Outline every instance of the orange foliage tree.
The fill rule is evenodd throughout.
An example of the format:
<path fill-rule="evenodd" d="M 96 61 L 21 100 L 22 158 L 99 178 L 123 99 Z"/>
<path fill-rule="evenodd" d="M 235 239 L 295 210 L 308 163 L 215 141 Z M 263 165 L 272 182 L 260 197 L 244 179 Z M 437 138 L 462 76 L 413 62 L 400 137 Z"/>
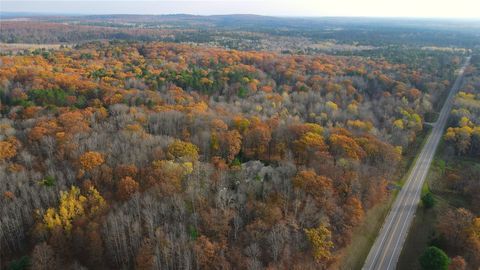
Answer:
<path fill-rule="evenodd" d="M 15 156 L 17 152 L 15 142 L 11 140 L 6 140 L 8 141 L 0 141 L 0 161 L 4 160 L 9 159 Z"/>
<path fill-rule="evenodd" d="M 80 156 L 80 163 L 83 169 L 90 171 L 101 165 L 105 162 L 104 155 L 101 153 L 93 151 L 89 151 L 87 152 L 86 152 Z"/>

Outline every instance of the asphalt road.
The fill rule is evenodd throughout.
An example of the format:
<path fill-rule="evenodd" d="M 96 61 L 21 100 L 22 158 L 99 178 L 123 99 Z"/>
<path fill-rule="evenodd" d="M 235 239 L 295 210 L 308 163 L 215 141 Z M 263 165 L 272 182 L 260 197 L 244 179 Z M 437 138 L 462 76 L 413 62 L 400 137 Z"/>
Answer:
<path fill-rule="evenodd" d="M 422 187 L 439 142 L 443 134 L 448 117 L 452 107 L 453 99 L 461 84 L 463 77 L 464 70 L 471 58 L 467 57 L 463 67 L 460 70 L 436 122 L 433 126 L 432 130 L 415 163 L 405 184 L 400 191 L 397 198 L 392 207 L 374 244 L 371 249 L 362 269 L 369 270 L 377 269 L 382 270 L 391 270 L 395 269 L 405 240 L 408 234 L 409 229 L 419 202 Z"/>

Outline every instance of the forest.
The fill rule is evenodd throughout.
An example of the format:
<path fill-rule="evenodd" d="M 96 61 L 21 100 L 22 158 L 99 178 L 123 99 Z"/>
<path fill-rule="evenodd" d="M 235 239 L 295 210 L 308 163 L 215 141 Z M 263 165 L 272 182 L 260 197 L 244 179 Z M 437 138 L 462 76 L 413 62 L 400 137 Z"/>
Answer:
<path fill-rule="evenodd" d="M 451 259 L 452 269 L 477 269 L 480 264 L 480 168 L 480 58 L 477 45 L 480 26 L 431 20 L 414 21 L 350 18 L 282 18 L 248 15 L 214 16 L 164 15 L 96 15 L 82 16 L 7 17 L 0 24 L 0 269 L 315 269 L 336 269 L 370 210 L 388 202 L 402 186 L 402 179 L 441 109 L 465 57 L 474 52 L 454 104 L 435 165 L 439 173 L 421 203 L 433 215 L 429 244 L 443 250 Z"/>
<path fill-rule="evenodd" d="M 270 52 L 242 51 L 186 44 L 155 42 L 97 41 L 59 49 L 26 51 L 0 56 L 1 139 L 0 146 L 0 239 L 2 263 L 13 269 L 23 269 L 21 265 L 32 265 L 32 269 L 226 269 L 324 269 L 336 261 L 340 250 L 349 244 L 353 230 L 362 220 L 366 211 L 389 196 L 399 162 L 424 127 L 424 120 L 449 86 L 455 69 L 461 62 L 461 54 L 432 54 L 410 59 L 409 63 L 392 63 L 384 59 L 348 56 L 281 54 Z M 477 151 L 477 138 L 473 134 L 468 148 L 463 147 L 462 140 L 452 139 L 459 154 Z M 459 94 L 458 104 L 471 104 L 476 97 L 466 92 Z M 458 128 L 471 127 L 477 118 L 472 115 L 467 123 L 460 118 Z M 455 123 L 448 132 L 459 133 Z M 422 68 L 411 70 L 412 63 Z"/>

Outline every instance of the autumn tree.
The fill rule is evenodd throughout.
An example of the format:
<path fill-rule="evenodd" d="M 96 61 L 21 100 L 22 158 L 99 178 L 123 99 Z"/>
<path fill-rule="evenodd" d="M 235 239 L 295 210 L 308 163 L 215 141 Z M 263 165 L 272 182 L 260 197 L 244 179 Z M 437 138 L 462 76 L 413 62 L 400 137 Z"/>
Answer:
<path fill-rule="evenodd" d="M 167 152 L 167 156 L 171 159 L 183 159 L 187 161 L 194 161 L 198 159 L 198 150 L 199 150 L 197 146 L 191 143 L 182 141 L 180 140 L 176 140 L 168 146 Z"/>
<path fill-rule="evenodd" d="M 87 200 L 85 196 L 81 195 L 79 187 L 72 186 L 68 192 L 61 191 L 60 196 L 60 204 L 58 209 L 53 208 L 49 208 L 46 212 L 43 219 L 45 224 L 47 228 L 52 229 L 56 227 L 62 227 L 65 231 L 70 231 L 72 227 L 72 222 L 75 217 L 83 215 L 85 211 L 84 205 Z"/>
<path fill-rule="evenodd" d="M 450 270 L 465 270 L 467 266 L 467 265 L 464 258 L 460 256 L 457 256 L 453 257 L 450 264 L 448 268 Z"/>
<path fill-rule="evenodd" d="M 331 231 L 327 227 L 323 225 L 319 225 L 319 226 L 315 228 L 305 229 L 305 233 L 311 245 L 312 249 L 313 256 L 317 262 L 326 263 L 333 258 L 332 252 L 332 248 L 335 246 L 331 240 Z"/>
<path fill-rule="evenodd" d="M 16 155 L 16 147 L 14 143 L 7 141 L 0 141 L 0 159 L 1 161 L 12 158 L 13 157 Z"/>
<path fill-rule="evenodd" d="M 121 164 L 116 167 L 114 173 L 116 177 L 120 179 L 124 178 L 128 176 L 133 178 L 137 175 L 138 171 L 138 167 L 132 164 Z"/>
<path fill-rule="evenodd" d="M 463 208 L 453 210 L 449 210 L 441 216 L 437 225 L 437 229 L 439 233 L 443 235 L 450 244 L 453 247 L 461 250 L 467 246 L 468 238 L 467 230 L 471 225 L 474 217 L 471 212 Z"/>
<path fill-rule="evenodd" d="M 258 119 L 254 119 L 251 124 L 250 129 L 246 131 L 244 136 L 243 151 L 246 157 L 256 159 L 265 158 L 268 153 L 269 147 L 269 143 L 271 139 L 271 131 L 269 127 L 264 123 L 263 123 Z"/>
<path fill-rule="evenodd" d="M 332 134 L 329 138 L 330 148 L 333 154 L 336 158 L 336 160 L 339 158 L 348 158 L 354 160 L 359 160 L 365 156 L 365 151 L 360 147 L 356 141 L 347 135 L 341 134 Z"/>
<path fill-rule="evenodd" d="M 328 202 L 329 198 L 332 194 L 333 190 L 332 180 L 329 178 L 324 176 L 318 175 L 312 170 L 305 171 L 300 171 L 295 177 L 293 181 L 293 186 L 312 196 L 320 205 L 322 205 L 327 202 Z"/>
<path fill-rule="evenodd" d="M 298 155 L 300 163 L 304 163 L 319 159 L 320 157 L 324 156 L 324 157 L 329 155 L 328 151 L 328 147 L 325 143 L 323 138 L 320 134 L 311 132 L 307 132 L 299 139 L 294 142 L 296 151 Z"/>
<path fill-rule="evenodd" d="M 211 146 L 213 153 L 220 156 L 226 160 L 226 162 L 231 162 L 240 151 L 242 143 L 242 137 L 236 129 L 231 131 L 226 131 L 216 132 L 212 134 L 211 142 Z"/>
<path fill-rule="evenodd" d="M 82 195 L 79 188 L 72 186 L 68 192 L 64 191 L 60 191 L 60 202 L 58 208 L 48 208 L 43 217 L 44 224 L 48 229 L 61 228 L 68 232 L 72 230 L 72 222 L 78 217 L 85 215 L 90 215 L 104 208 L 106 203 L 102 197 L 95 188 L 91 187 L 88 192 L 87 196 Z"/>
<path fill-rule="evenodd" d="M 170 160 L 161 160 L 152 162 L 152 169 L 148 176 L 149 185 L 159 184 L 162 188 L 166 194 L 171 194 L 176 193 L 181 191 L 183 178 L 193 172 L 193 164 L 189 162 L 178 163 Z"/>
<path fill-rule="evenodd" d="M 196 239 L 194 248 L 198 265 L 201 269 L 210 269 L 215 266 L 212 264 L 214 263 L 217 249 L 215 245 L 208 239 L 208 237 L 202 235 L 197 239 Z"/>
<path fill-rule="evenodd" d="M 101 153 L 92 151 L 88 151 L 81 155 L 79 160 L 80 160 L 81 167 L 87 171 L 90 171 L 96 168 L 105 162 L 104 155 Z"/>
<path fill-rule="evenodd" d="M 126 200 L 130 198 L 133 194 L 137 192 L 139 188 L 139 184 L 131 177 L 129 176 L 125 176 L 127 177 L 122 178 L 117 185 L 117 197 L 121 200 Z"/>
<path fill-rule="evenodd" d="M 471 136 L 473 132 L 472 128 L 468 126 L 462 126 L 464 127 L 451 128 L 453 127 L 448 128 L 446 133 L 444 137 L 446 141 L 450 142 L 450 141 L 455 143 L 455 148 L 459 154 L 463 154 L 467 153 L 468 149 L 470 148 L 471 142 Z"/>

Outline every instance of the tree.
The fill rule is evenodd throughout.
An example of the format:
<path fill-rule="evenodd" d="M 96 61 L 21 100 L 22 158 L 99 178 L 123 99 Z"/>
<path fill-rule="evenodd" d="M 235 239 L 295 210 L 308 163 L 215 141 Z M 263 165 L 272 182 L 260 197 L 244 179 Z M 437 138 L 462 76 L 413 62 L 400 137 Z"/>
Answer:
<path fill-rule="evenodd" d="M 364 211 L 361 202 L 357 197 L 351 196 L 347 199 L 345 206 L 344 206 L 346 214 L 347 214 L 347 220 L 349 220 L 351 225 L 354 226 L 358 225 L 361 221 L 364 215 Z"/>
<path fill-rule="evenodd" d="M 184 159 L 188 161 L 194 161 L 198 159 L 198 152 L 199 150 L 197 146 L 191 143 L 182 141 L 180 140 L 176 140 L 168 146 L 167 155 L 170 159 Z"/>
<path fill-rule="evenodd" d="M 120 180 L 117 186 L 117 195 L 120 200 L 128 200 L 133 194 L 137 192 L 139 188 L 139 184 L 131 177 L 130 176 L 126 176 Z"/>
<path fill-rule="evenodd" d="M 329 200 L 333 192 L 332 181 L 330 178 L 324 176 L 320 176 L 316 174 L 313 170 L 309 170 L 305 171 L 301 171 L 297 174 L 293 180 L 293 186 L 299 189 L 312 196 L 321 206 Z"/>
<path fill-rule="evenodd" d="M 312 161 L 318 157 L 330 155 L 328 153 L 328 147 L 325 143 L 323 137 L 319 134 L 311 132 L 307 132 L 298 140 L 294 142 L 296 151 L 298 156 L 301 163 L 306 163 L 304 162 Z"/>
<path fill-rule="evenodd" d="M 192 173 L 193 169 L 193 166 L 191 162 L 177 163 L 173 161 L 169 160 L 157 160 L 152 163 L 152 169 L 149 174 L 148 178 L 149 184 L 160 184 L 165 193 L 170 195 L 174 193 L 180 192 L 182 187 L 182 181 L 184 177 Z"/>
<path fill-rule="evenodd" d="M 42 270 L 57 269 L 59 265 L 54 251 L 51 246 L 44 242 L 41 243 L 36 245 L 34 248 L 32 255 L 32 265 L 31 269 L 34 270 Z"/>
<path fill-rule="evenodd" d="M 78 111 L 72 111 L 66 112 L 62 114 L 58 117 L 58 121 L 61 125 L 66 133 L 75 134 L 75 133 L 86 132 L 90 129 L 87 121 L 86 121 L 84 116 L 81 111 L 77 110 Z"/>
<path fill-rule="evenodd" d="M 460 127 L 449 127 L 444 137 L 447 142 L 453 142 L 456 150 L 457 150 L 457 153 L 462 154 L 466 154 L 469 150 L 472 144 L 471 145 L 472 137 L 473 132 L 474 134 L 474 129 L 469 125 L 465 124 Z"/>
<path fill-rule="evenodd" d="M 86 197 L 80 194 L 80 189 L 74 186 L 72 186 L 69 192 L 60 191 L 60 204 L 58 209 L 53 208 L 49 208 L 46 212 L 43 218 L 45 224 L 47 228 L 52 229 L 56 227 L 62 227 L 65 231 L 70 231 L 72 227 L 72 222 L 75 217 L 83 215 L 85 210 L 84 208 L 84 204 L 87 199 Z"/>
<path fill-rule="evenodd" d="M 14 143 L 10 141 L 0 141 L 0 161 L 14 157 L 16 154 L 16 147 Z"/>
<path fill-rule="evenodd" d="M 102 153 L 91 151 L 89 151 L 84 153 L 84 154 L 80 156 L 80 163 L 84 170 L 90 171 L 99 166 L 105 162 L 104 156 Z"/>
<path fill-rule="evenodd" d="M 431 192 L 428 192 L 421 197 L 421 198 L 423 205 L 426 209 L 432 208 L 435 204 L 435 200 Z"/>
<path fill-rule="evenodd" d="M 480 266 L 480 217 L 476 217 L 478 218 L 474 218 L 471 224 L 467 229 L 467 238 L 468 236 L 466 249 L 467 251 L 467 258 L 474 268 Z"/>
<path fill-rule="evenodd" d="M 357 142 L 350 137 L 344 134 L 332 134 L 329 139 L 330 144 L 330 148 L 334 156 L 337 158 L 343 157 L 344 158 L 349 158 L 355 160 L 359 160 L 366 155 L 365 151 L 359 146 Z"/>
<path fill-rule="evenodd" d="M 428 247 L 420 258 L 420 262 L 422 269 L 427 270 L 448 270 L 448 267 L 450 263 L 450 259 L 444 251 L 436 247 L 432 246 L 431 246 L 429 247 Z"/>
<path fill-rule="evenodd" d="M 467 265 L 464 258 L 460 256 L 457 256 L 452 259 L 448 269 L 451 270 L 465 270 Z"/>
<path fill-rule="evenodd" d="M 216 133 L 216 132 L 212 134 L 212 141 L 211 145 L 213 150 L 215 154 L 217 154 L 226 160 L 229 164 L 241 150 L 242 141 L 242 137 L 236 129 L 231 131 L 224 131 Z"/>
<path fill-rule="evenodd" d="M 454 210 L 449 210 L 444 214 L 440 216 L 439 221 L 437 225 L 437 229 L 439 233 L 443 235 L 448 242 L 452 247 L 460 250 L 466 247 L 468 241 L 466 231 L 471 225 L 474 217 L 471 212 L 463 208 L 459 208 Z"/>
<path fill-rule="evenodd" d="M 271 131 L 269 127 L 258 119 L 254 119 L 252 122 L 249 130 L 245 132 L 244 139 L 243 147 L 243 151 L 246 157 L 254 159 L 260 159 L 265 158 L 271 138 Z"/>
<path fill-rule="evenodd" d="M 115 169 L 115 177 L 119 178 L 120 179 L 126 177 L 126 176 L 135 177 L 138 172 L 138 168 L 135 165 L 131 164 L 127 165 L 123 164 L 122 165 L 118 165 Z"/>
<path fill-rule="evenodd" d="M 194 250 L 195 252 L 197 262 L 200 269 L 211 269 L 215 260 L 216 252 L 216 248 L 215 244 L 210 241 L 208 237 L 202 235 L 195 240 Z"/>
<path fill-rule="evenodd" d="M 313 255 L 316 261 L 321 262 L 325 262 L 332 259 L 332 255 L 331 251 L 334 246 L 333 242 L 331 240 L 331 232 L 325 225 L 320 225 L 316 228 L 305 229 L 305 233 L 312 247 Z"/>
<path fill-rule="evenodd" d="M 95 188 L 91 187 L 90 188 L 87 196 L 82 195 L 78 187 L 72 186 L 68 192 L 64 191 L 60 191 L 60 203 L 58 208 L 48 208 L 44 215 L 43 219 L 45 226 L 49 229 L 61 228 L 69 233 L 72 228 L 72 222 L 77 218 L 84 215 L 91 215 L 104 208 L 106 204 L 105 201 Z"/>

